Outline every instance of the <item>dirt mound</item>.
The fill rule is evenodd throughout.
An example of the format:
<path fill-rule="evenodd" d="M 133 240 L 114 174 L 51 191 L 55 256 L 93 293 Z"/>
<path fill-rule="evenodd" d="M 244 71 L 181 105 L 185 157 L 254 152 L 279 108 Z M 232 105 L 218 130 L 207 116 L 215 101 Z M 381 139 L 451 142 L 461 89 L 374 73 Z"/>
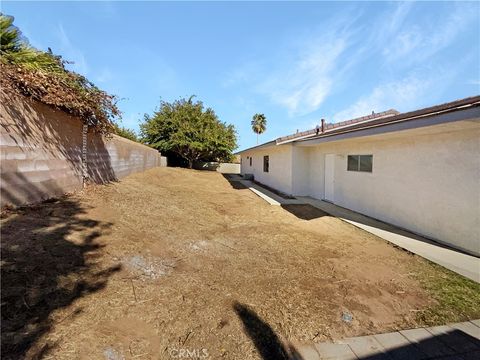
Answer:
<path fill-rule="evenodd" d="M 51 203 L 7 214 L 2 220 L 2 357 L 8 359 L 40 357 L 62 359 L 174 358 L 181 351 L 208 355 L 212 358 L 253 359 L 262 355 L 293 353 L 286 341 L 308 342 L 360 335 L 414 326 L 418 312 L 435 303 L 414 276 L 430 267 L 429 276 L 453 276 L 363 231 L 309 207 L 298 206 L 287 209 L 268 205 L 247 189 L 236 189 L 218 173 L 168 168 L 158 168 L 132 175 L 117 183 L 88 189 L 82 193 Z"/>

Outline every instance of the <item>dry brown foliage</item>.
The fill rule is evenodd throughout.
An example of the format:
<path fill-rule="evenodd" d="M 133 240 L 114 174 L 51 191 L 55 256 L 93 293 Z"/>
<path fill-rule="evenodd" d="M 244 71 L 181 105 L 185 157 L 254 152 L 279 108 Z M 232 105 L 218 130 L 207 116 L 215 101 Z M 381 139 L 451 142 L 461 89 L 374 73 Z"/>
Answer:
<path fill-rule="evenodd" d="M 62 110 L 72 115 L 81 117 L 87 123 L 103 133 L 110 133 L 113 129 L 113 120 L 115 116 L 120 116 L 120 112 L 116 104 L 117 98 L 98 88 L 84 77 L 76 73 L 66 70 L 59 72 L 50 72 L 39 70 L 31 70 L 19 65 L 0 63 L 0 86 L 4 91 L 11 92 L 15 92 L 32 98 L 46 104 Z"/>

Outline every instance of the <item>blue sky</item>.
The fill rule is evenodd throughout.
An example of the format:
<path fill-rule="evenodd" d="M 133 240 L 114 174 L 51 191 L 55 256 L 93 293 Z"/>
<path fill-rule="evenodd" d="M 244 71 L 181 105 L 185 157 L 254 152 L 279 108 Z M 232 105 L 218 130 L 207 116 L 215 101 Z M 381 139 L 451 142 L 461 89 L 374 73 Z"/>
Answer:
<path fill-rule="evenodd" d="M 331 123 L 392 108 L 403 112 L 480 93 L 480 4 L 472 2 L 423 2 L 417 3 L 387 2 L 301 2 L 192 2 L 167 3 L 163 2 L 14 2 L 2 1 L 2 12 L 15 17 L 15 22 L 34 46 L 43 49 L 49 48 L 73 62 L 72 69 L 85 75 L 100 87 L 121 97 L 120 107 L 124 114 L 121 124 L 137 130 L 144 113 L 151 113 L 158 105 L 160 98 L 169 101 L 194 94 L 208 106 L 212 107 L 223 121 L 235 124 L 239 135 L 239 149 L 255 145 L 256 139 L 250 128 L 251 117 L 255 112 L 265 113 L 268 123 L 267 131 L 259 138 L 262 142 L 300 130 L 312 128 L 323 118 Z"/>

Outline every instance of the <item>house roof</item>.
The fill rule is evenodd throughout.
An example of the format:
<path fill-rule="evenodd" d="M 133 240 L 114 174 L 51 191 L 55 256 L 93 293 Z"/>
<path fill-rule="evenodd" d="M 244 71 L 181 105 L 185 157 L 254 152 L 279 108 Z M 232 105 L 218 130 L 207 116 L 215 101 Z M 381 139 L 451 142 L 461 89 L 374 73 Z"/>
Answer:
<path fill-rule="evenodd" d="M 261 144 L 257 145 L 234 153 L 234 155 L 240 154 L 243 152 L 252 150 L 261 148 L 268 147 L 273 145 L 277 145 L 275 140 L 274 140 Z"/>
<path fill-rule="evenodd" d="M 373 114 L 335 123 L 328 123 L 324 125 L 324 132 L 329 131 L 333 129 L 342 128 L 355 124 L 366 122 L 373 119 L 378 119 L 393 116 L 399 114 L 398 110 L 392 109 L 386 111 L 378 113 L 371 112 Z M 321 130 L 320 126 L 317 128 L 282 137 L 280 137 L 275 140 L 277 144 L 280 144 L 307 138 L 317 135 L 317 131 Z"/>
<path fill-rule="evenodd" d="M 480 106 L 480 95 L 462 99 L 409 112 L 401 113 L 393 109 L 378 113 L 373 113 L 370 115 L 333 124 L 325 124 L 323 130 L 317 128 L 278 138 L 272 141 L 237 152 L 240 153 L 257 148 L 275 145 L 280 145 L 295 142 L 303 142 L 321 138 L 343 134 L 349 132 L 354 132 L 374 127 L 378 127 L 395 123 L 418 120 L 433 116 L 462 110 L 467 108 Z"/>
<path fill-rule="evenodd" d="M 480 106 L 480 95 L 467 98 L 430 107 L 404 113 L 400 113 L 396 115 L 368 121 L 360 123 L 355 123 L 344 127 L 328 130 L 312 138 L 319 138 L 325 136 L 330 136 L 346 132 L 350 132 L 357 131 L 373 127 L 380 126 L 402 121 L 413 121 L 440 114 L 457 111 L 470 107 L 476 107 Z"/>

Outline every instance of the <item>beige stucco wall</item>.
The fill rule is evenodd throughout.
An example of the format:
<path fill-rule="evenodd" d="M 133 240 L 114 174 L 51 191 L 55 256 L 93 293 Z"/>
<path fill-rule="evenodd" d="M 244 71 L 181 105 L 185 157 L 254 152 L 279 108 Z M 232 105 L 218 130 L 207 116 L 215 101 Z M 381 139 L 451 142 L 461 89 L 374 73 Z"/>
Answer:
<path fill-rule="evenodd" d="M 391 223 L 472 253 L 480 254 L 480 124 L 472 121 L 399 132 L 394 134 L 326 143 L 309 149 L 309 161 L 308 188 L 301 188 L 302 193 L 308 191 L 312 197 L 320 199 L 324 198 L 324 162 L 325 154 L 335 154 L 334 195 L 334 203 L 387 222 Z M 367 173 L 347 171 L 347 158 L 348 154 L 373 154 L 373 173 Z M 304 178 L 303 173 L 295 173 L 294 177 Z"/>
<path fill-rule="evenodd" d="M 292 194 L 292 147 L 289 145 L 281 145 L 279 146 L 272 146 L 264 148 L 253 149 L 241 154 L 241 174 L 253 174 L 256 181 L 262 183 L 287 194 Z M 269 155 L 269 172 L 267 173 L 263 171 L 263 158 L 265 155 Z M 252 166 L 250 166 L 248 157 L 253 157 Z"/>
<path fill-rule="evenodd" d="M 313 146 L 301 146 L 302 143 L 269 146 L 242 153 L 242 174 L 252 173 L 258 181 L 288 194 L 309 196 L 319 199 L 324 199 L 324 160 L 326 154 L 335 154 L 334 177 L 334 203 L 409 230 L 471 253 L 480 255 L 480 119 L 431 126 L 379 135 L 329 142 Z M 347 172 L 347 157 L 348 155 L 373 154 L 373 173 Z M 270 173 L 263 173 L 263 155 L 270 155 Z M 253 167 L 249 166 L 248 156 L 253 156 Z"/>
<path fill-rule="evenodd" d="M 315 173 L 315 169 L 311 168 L 309 156 L 310 156 L 310 149 L 305 147 L 290 146 L 292 147 L 292 184 L 293 194 L 303 196 L 310 196 L 310 177 L 312 173 Z"/>
<path fill-rule="evenodd" d="M 11 96 L 0 92 L 0 152 L 1 206 L 8 204 L 17 205 L 39 201 L 79 189 L 83 186 L 81 165 L 82 151 L 82 121 L 61 111 L 23 97 Z M 91 131 L 88 135 L 87 152 L 87 168 L 90 180 L 95 183 L 101 183 L 121 178 L 133 172 L 143 171 L 151 167 L 160 165 L 160 155 L 156 150 L 117 136 L 105 138 Z"/>

